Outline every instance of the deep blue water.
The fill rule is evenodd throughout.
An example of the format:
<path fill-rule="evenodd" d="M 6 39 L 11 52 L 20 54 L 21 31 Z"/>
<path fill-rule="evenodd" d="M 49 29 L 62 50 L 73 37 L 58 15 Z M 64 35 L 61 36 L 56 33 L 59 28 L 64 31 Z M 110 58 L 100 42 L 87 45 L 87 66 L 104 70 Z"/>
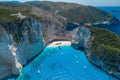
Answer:
<path fill-rule="evenodd" d="M 53 48 L 47 47 L 44 51 L 44 52 L 28 65 L 24 68 L 22 73 L 17 80 L 116 80 L 116 79 L 94 66 L 89 62 L 84 54 L 84 52 L 80 51 L 78 51 L 74 49 L 70 46 L 64 46 L 60 49 L 57 47 Z"/>
<path fill-rule="evenodd" d="M 101 7 L 96 7 L 102 10 L 112 14 L 114 16 L 120 20 L 120 6 L 110 6 L 106 7 L 105 5 L 105 7 L 103 6 Z M 115 13 L 115 11 L 116 11 L 116 12 Z"/>
<path fill-rule="evenodd" d="M 116 18 L 120 20 L 120 6 L 113 6 L 115 7 L 109 6 L 111 7 L 107 6 L 109 7 L 96 7 L 111 14 L 116 17 Z M 98 25 L 95 27 L 104 28 L 105 28 L 119 35 L 120 35 L 120 24 L 115 24 L 117 25 Z M 113 11 L 118 11 L 116 12 Z"/>

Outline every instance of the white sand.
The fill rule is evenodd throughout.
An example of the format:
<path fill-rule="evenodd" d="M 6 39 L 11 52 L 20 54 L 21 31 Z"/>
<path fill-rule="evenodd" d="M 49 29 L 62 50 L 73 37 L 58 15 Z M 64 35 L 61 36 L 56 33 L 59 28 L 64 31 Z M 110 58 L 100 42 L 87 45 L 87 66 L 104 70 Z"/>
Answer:
<path fill-rule="evenodd" d="M 71 45 L 71 42 L 69 41 L 55 41 L 53 42 L 46 47 L 55 47 L 62 46 L 66 46 Z"/>

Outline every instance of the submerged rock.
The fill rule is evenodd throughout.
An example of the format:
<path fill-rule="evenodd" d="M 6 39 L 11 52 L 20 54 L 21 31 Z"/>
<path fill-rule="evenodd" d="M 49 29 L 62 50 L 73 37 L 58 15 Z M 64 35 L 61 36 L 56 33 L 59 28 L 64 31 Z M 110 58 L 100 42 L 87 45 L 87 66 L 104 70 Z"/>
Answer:
<path fill-rule="evenodd" d="M 40 23 L 37 21 L 33 19 L 29 18 L 25 18 L 25 19 L 17 21 L 11 22 L 1 23 L 0 26 L 0 31 L 1 29 L 0 34 L 0 80 L 3 76 L 4 77 L 10 74 L 19 74 L 22 69 L 22 66 L 26 64 L 28 60 L 32 58 L 41 52 L 44 48 L 44 40 L 42 36 L 41 27 Z"/>
<path fill-rule="evenodd" d="M 120 78 L 120 51 L 119 52 L 120 46 L 120 37 L 113 33 L 107 30 L 103 29 L 99 29 L 88 26 L 85 26 L 77 28 L 72 37 L 72 47 L 79 50 L 79 49 L 84 48 L 85 53 L 90 62 L 91 62 L 103 70 L 119 78 Z"/>

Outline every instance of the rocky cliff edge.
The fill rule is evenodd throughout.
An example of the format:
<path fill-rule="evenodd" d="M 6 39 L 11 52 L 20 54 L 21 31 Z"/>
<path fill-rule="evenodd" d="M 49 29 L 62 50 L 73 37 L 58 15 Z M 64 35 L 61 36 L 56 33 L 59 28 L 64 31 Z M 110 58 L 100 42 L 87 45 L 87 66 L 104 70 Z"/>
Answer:
<path fill-rule="evenodd" d="M 29 60 L 41 52 L 44 48 L 44 41 L 43 36 L 41 30 L 41 26 L 39 22 L 33 19 L 29 18 L 25 18 L 25 19 L 12 22 L 10 22 L 0 23 L 0 31 L 1 29 L 0 34 L 0 67 L 1 65 L 0 72 L 0 79 L 6 76 L 11 74 L 15 74 L 18 75 L 22 69 L 23 65 L 25 65 L 28 61 Z"/>
<path fill-rule="evenodd" d="M 120 37 L 117 35 L 109 31 L 104 29 L 100 29 L 88 26 L 86 27 L 87 26 L 83 26 L 78 28 L 74 31 L 74 33 L 72 37 L 72 47 L 79 50 L 84 50 L 85 53 L 89 61 L 100 68 L 108 73 L 113 75 L 119 78 L 120 78 Z"/>

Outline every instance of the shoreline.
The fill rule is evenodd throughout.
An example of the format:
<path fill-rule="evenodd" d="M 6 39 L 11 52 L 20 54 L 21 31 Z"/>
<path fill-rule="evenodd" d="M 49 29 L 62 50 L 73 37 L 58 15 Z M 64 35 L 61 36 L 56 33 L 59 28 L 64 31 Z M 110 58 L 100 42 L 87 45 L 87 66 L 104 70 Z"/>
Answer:
<path fill-rule="evenodd" d="M 71 42 L 69 41 L 55 41 L 51 42 L 48 46 L 47 44 L 47 47 L 53 47 L 66 46 L 71 45 Z"/>
<path fill-rule="evenodd" d="M 71 45 L 71 42 L 69 41 L 54 41 L 50 43 L 45 47 L 54 47 L 67 46 Z M 20 75 L 16 75 L 10 74 L 11 75 L 7 75 L 9 76 L 2 78 L 6 80 L 11 78 L 15 78 L 15 79 Z M 38 56 L 39 56 L 41 52 L 40 53 L 32 58 L 33 59 L 28 60 L 27 64 L 25 65 L 27 65 L 32 61 Z"/>

